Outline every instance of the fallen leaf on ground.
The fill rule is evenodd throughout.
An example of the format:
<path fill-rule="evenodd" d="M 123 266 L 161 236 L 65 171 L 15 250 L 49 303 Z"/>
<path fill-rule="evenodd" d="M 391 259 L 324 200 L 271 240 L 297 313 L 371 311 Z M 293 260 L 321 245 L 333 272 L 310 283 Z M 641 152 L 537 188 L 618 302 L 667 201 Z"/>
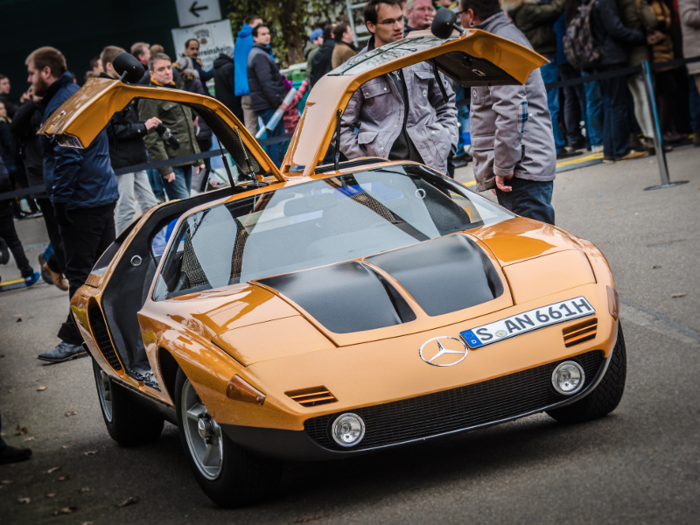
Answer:
<path fill-rule="evenodd" d="M 652 269 L 658 269 L 662 268 L 662 265 L 654 265 Z"/>
<path fill-rule="evenodd" d="M 4 358 L 5 356 L 5 354 L 0 354 L 0 358 Z"/>
<path fill-rule="evenodd" d="M 62 445 L 63 450 L 64 449 L 67 449 L 71 446 L 69 445 Z"/>
<path fill-rule="evenodd" d="M 5 479 L 7 480 L 2 480 L 0 483 L 4 484 L 5 485 L 11 484 L 13 481 L 14 480 Z"/>
<path fill-rule="evenodd" d="M 70 478 L 70 473 L 68 473 L 58 478 L 58 481 L 62 481 L 69 480 Z"/>
<path fill-rule="evenodd" d="M 35 437 L 28 437 L 23 441 L 27 442 L 35 440 Z"/>
<path fill-rule="evenodd" d="M 47 390 L 47 387 L 45 386 L 41 386 L 37 388 L 37 391 L 43 391 Z"/>
<path fill-rule="evenodd" d="M 52 498 L 56 496 L 56 494 L 54 493 L 53 493 L 46 494 L 45 498 Z"/>
<path fill-rule="evenodd" d="M 53 512 L 53 515 L 56 516 L 62 514 L 70 514 L 78 510 L 77 507 L 65 507 L 60 509 Z"/>
<path fill-rule="evenodd" d="M 81 495 L 82 495 L 90 490 L 89 487 L 83 487 L 77 491 L 76 492 Z"/>
<path fill-rule="evenodd" d="M 65 413 L 65 416 L 68 417 L 72 416 L 77 415 L 77 411 L 70 411 Z"/>
<path fill-rule="evenodd" d="M 133 496 L 128 498 L 116 506 L 119 507 L 124 507 L 133 504 L 137 503 L 141 500 L 139 499 L 141 498 Z"/>
<path fill-rule="evenodd" d="M 80 525 L 93 525 L 93 522 L 84 522 Z"/>
<path fill-rule="evenodd" d="M 22 322 L 22 318 L 21 317 L 17 319 L 16 322 Z"/>
<path fill-rule="evenodd" d="M 87 451 L 83 453 L 84 456 L 88 456 L 97 454 L 99 452 L 96 450 L 90 450 L 92 451 Z"/>
<path fill-rule="evenodd" d="M 23 435 L 28 433 L 29 432 L 27 428 L 28 427 L 21 427 L 18 425 L 17 424 L 15 435 Z"/>
<path fill-rule="evenodd" d="M 59 466 L 51 468 L 47 472 L 48 474 L 52 473 L 61 469 L 61 467 Z"/>
<path fill-rule="evenodd" d="M 21 497 L 16 501 L 21 504 L 27 504 L 31 502 L 31 498 L 27 497 Z"/>
<path fill-rule="evenodd" d="M 311 521 L 319 520 L 323 518 L 329 516 L 327 515 L 319 515 L 311 517 L 297 519 L 295 523 L 305 523 Z"/>
<path fill-rule="evenodd" d="M 680 298 L 688 295 L 686 294 L 688 293 L 676 293 L 671 295 L 671 298 Z"/>

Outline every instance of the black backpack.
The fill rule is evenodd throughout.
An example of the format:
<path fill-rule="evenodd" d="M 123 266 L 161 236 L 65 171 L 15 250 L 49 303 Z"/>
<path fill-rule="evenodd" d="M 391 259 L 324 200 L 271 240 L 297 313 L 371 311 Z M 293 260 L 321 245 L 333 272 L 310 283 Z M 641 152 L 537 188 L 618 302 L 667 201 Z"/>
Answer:
<path fill-rule="evenodd" d="M 602 56 L 601 50 L 593 35 L 591 24 L 591 18 L 594 4 L 596 0 L 589 0 L 586 4 L 585 0 L 584 3 L 578 8 L 578 12 L 571 21 L 563 38 L 564 47 L 567 58 L 570 64 L 575 67 L 584 70 L 590 70 L 594 68 L 600 60 Z"/>

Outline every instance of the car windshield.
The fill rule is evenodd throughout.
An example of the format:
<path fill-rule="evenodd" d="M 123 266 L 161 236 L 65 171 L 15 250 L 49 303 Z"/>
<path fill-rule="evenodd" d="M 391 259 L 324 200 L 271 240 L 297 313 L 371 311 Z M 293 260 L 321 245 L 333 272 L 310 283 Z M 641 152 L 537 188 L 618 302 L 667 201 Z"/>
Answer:
<path fill-rule="evenodd" d="M 304 183 L 214 206 L 186 217 L 176 232 L 154 290 L 153 299 L 157 301 L 195 292 L 359 258 L 450 234 L 510 219 L 512 215 L 475 193 L 444 182 L 426 169 L 415 165 L 406 165 L 342 175 Z"/>
<path fill-rule="evenodd" d="M 427 48 L 435 46 L 454 40 L 454 37 L 446 40 L 435 37 L 415 37 L 411 38 L 407 38 L 379 47 L 360 55 L 354 57 L 327 74 L 330 76 L 339 75 L 355 75 L 361 73 L 390 61 Z"/>

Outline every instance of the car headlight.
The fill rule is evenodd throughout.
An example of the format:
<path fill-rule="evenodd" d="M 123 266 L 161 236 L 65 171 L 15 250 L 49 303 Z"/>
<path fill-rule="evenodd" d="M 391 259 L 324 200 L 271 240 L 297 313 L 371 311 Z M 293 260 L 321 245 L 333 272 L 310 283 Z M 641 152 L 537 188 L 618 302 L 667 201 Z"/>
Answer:
<path fill-rule="evenodd" d="M 343 447 L 351 447 L 356 445 L 363 439 L 365 432 L 365 426 L 361 417 L 352 413 L 345 413 L 336 418 L 332 426 L 332 436 L 336 443 Z"/>
<path fill-rule="evenodd" d="M 552 383 L 556 391 L 564 395 L 571 395 L 580 391 L 584 384 L 585 380 L 585 374 L 583 368 L 576 361 L 565 361 L 557 366 L 553 372 L 552 377 Z"/>

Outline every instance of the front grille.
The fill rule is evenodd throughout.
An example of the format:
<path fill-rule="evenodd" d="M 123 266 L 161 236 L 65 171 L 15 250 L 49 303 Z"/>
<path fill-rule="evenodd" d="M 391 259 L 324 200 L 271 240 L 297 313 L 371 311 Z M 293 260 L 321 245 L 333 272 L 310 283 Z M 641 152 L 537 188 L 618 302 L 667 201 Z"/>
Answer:
<path fill-rule="evenodd" d="M 577 345 L 595 338 L 597 333 L 597 326 L 598 322 L 596 317 L 563 329 L 563 335 L 565 346 L 568 348 Z"/>
<path fill-rule="evenodd" d="M 324 386 L 319 386 L 293 391 L 285 392 L 286 395 L 303 406 L 306 407 L 310 407 L 337 402 L 337 400 L 333 394 Z"/>
<path fill-rule="evenodd" d="M 99 307 L 94 305 L 89 308 L 88 313 L 90 328 L 96 343 L 105 358 L 113 369 L 119 371 L 122 367 L 120 362 L 113 347 L 103 315 Z"/>
<path fill-rule="evenodd" d="M 351 450 L 361 450 L 414 440 L 495 422 L 539 410 L 567 398 L 555 391 L 551 384 L 551 374 L 560 361 L 483 382 L 454 389 L 390 403 L 349 410 L 363 418 L 366 428 L 365 436 L 361 443 Z M 327 449 L 349 451 L 337 445 L 330 435 L 330 425 L 341 412 L 310 419 L 305 422 L 305 431 L 316 443 Z M 594 381 L 604 361 L 603 351 L 593 351 L 571 358 L 583 366 L 587 383 Z"/>

